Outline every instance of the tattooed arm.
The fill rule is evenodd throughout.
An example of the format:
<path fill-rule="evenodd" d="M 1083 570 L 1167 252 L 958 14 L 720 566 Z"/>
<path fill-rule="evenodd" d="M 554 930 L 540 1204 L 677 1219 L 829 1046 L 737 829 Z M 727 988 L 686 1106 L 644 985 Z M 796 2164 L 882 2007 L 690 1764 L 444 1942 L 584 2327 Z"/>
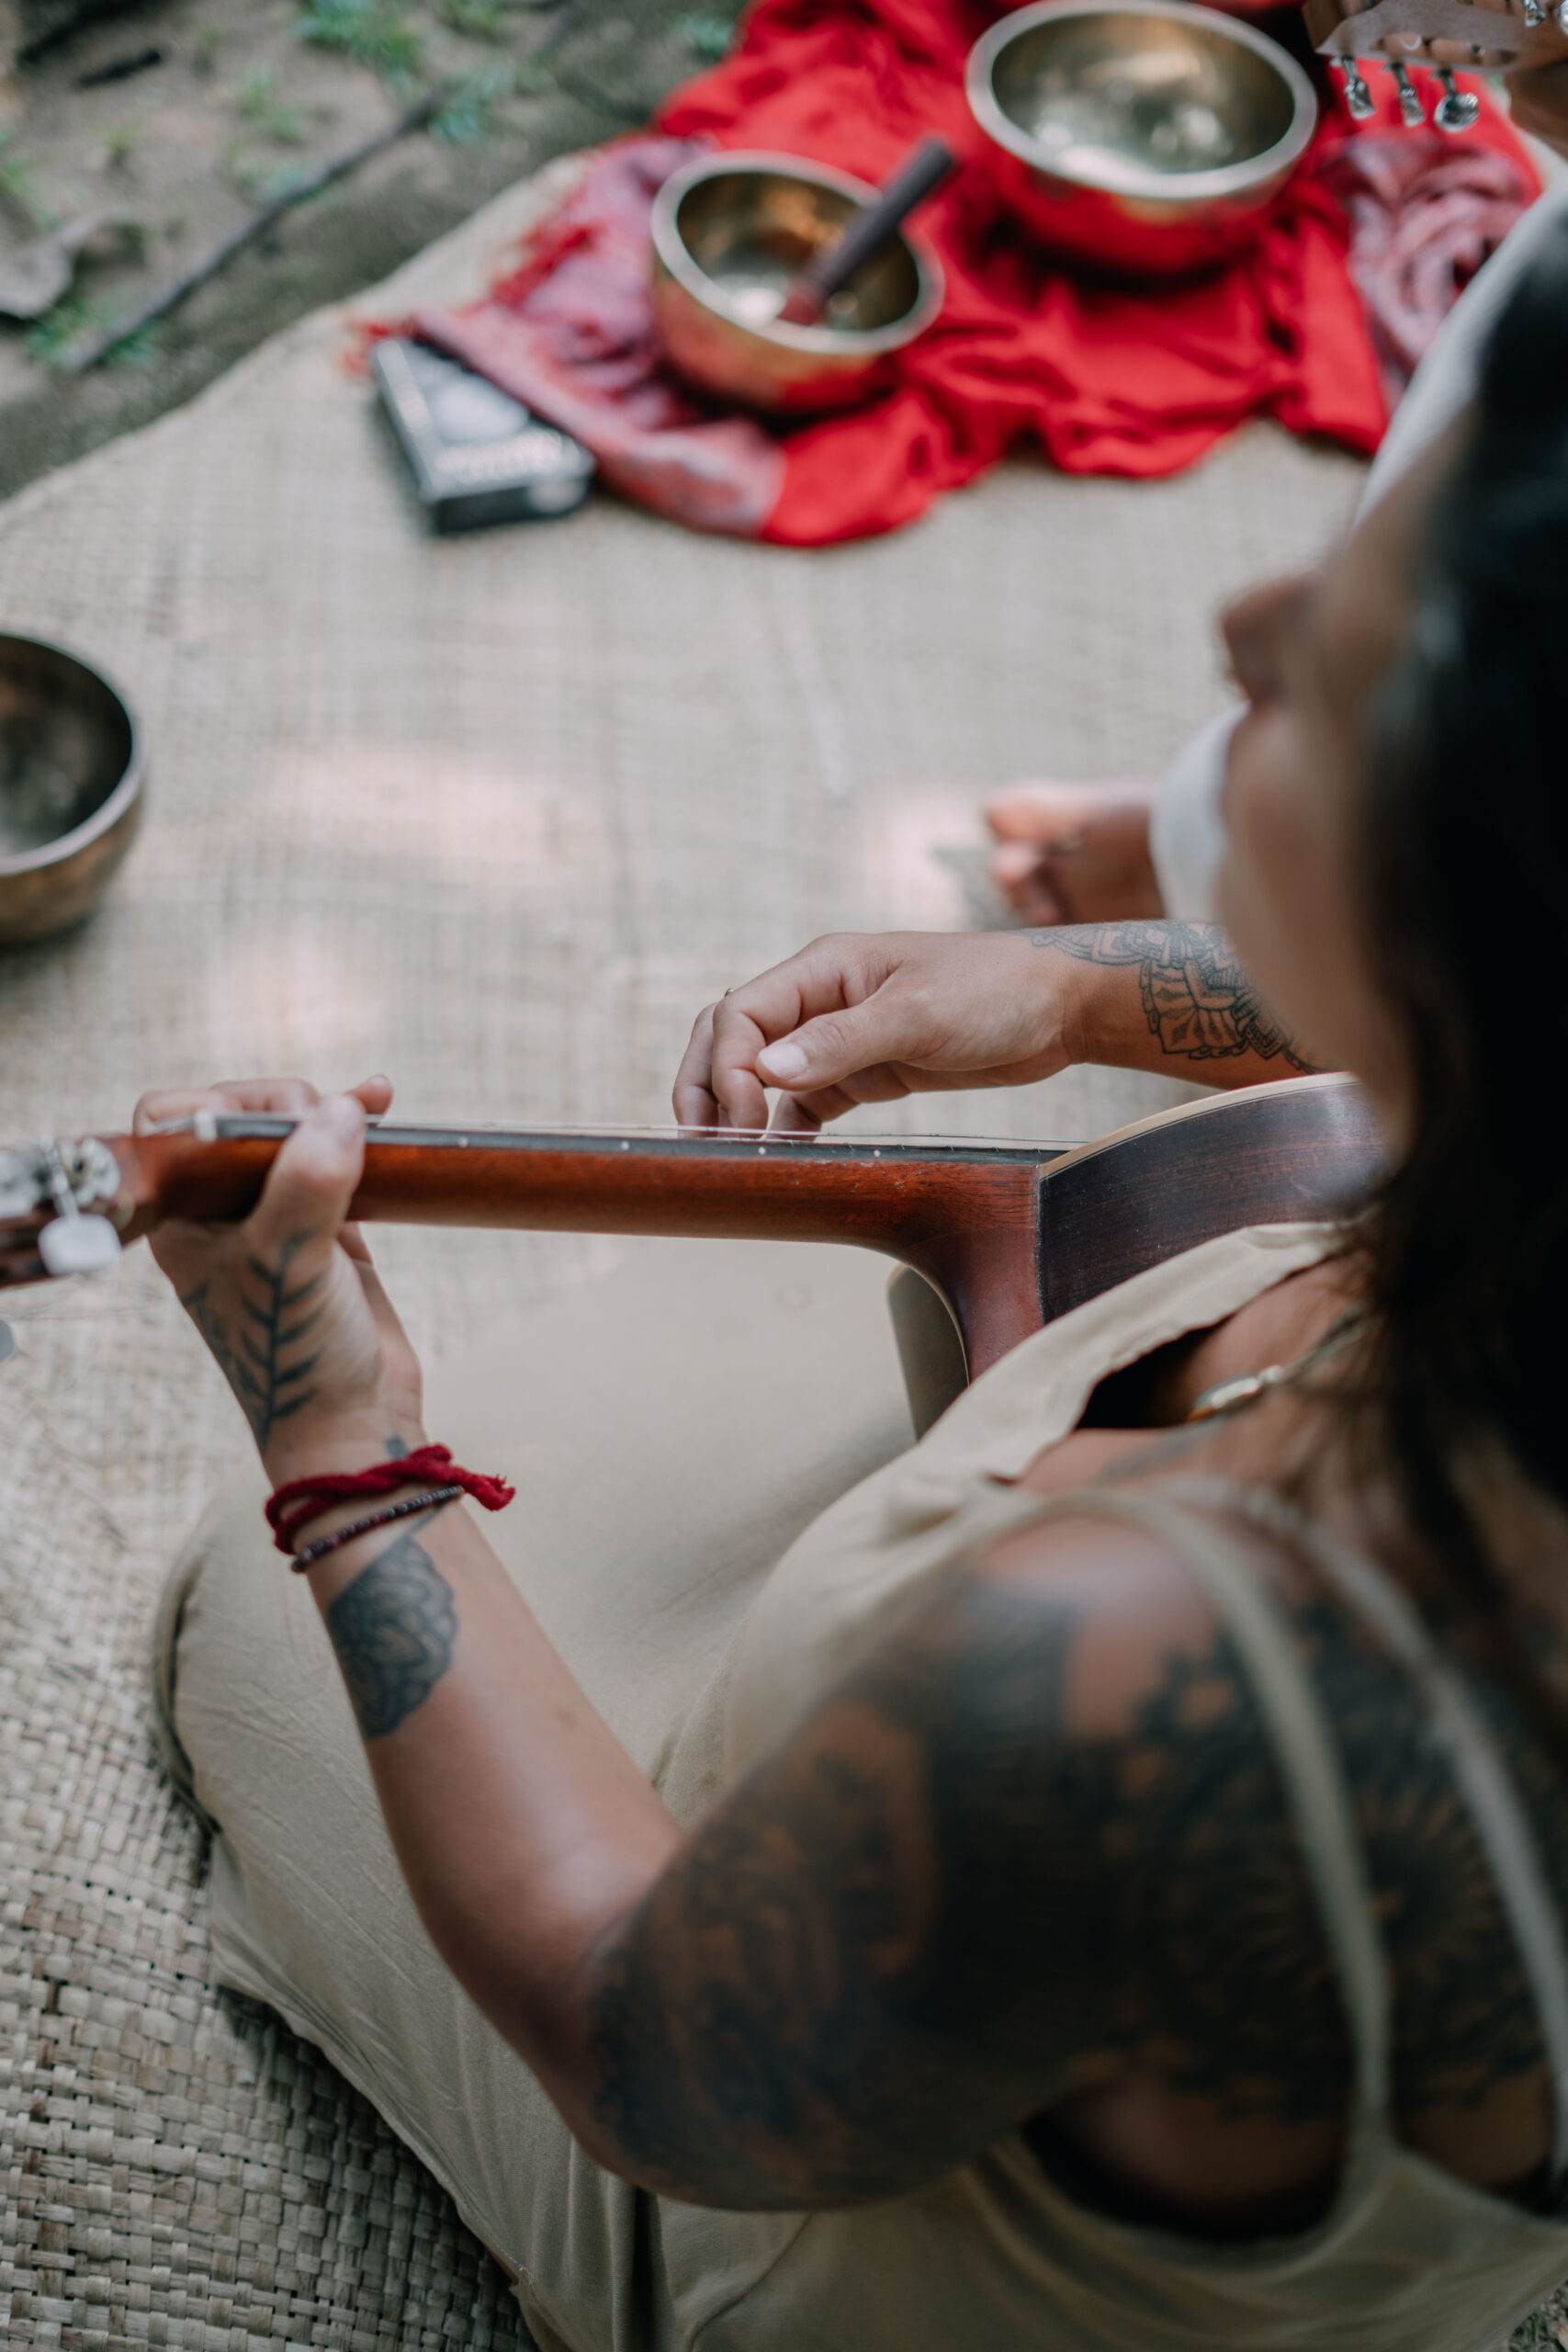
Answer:
<path fill-rule="evenodd" d="M 723 2208 L 836 2208 L 916 2190 L 1017 2129 L 1043 2157 L 1124 2213 L 1242 2237 L 1316 2220 L 1341 2163 L 1352 2055 L 1333 1971 L 1271 1749 L 1230 1644 L 1180 1566 L 1143 1534 L 1085 1520 L 1016 1534 L 902 1626 L 683 1838 L 572 1684 L 472 1525 L 450 1512 L 320 1592 L 400 1863 L 435 1942 L 472 1996 L 539 2075 L 580 2140 L 606 2166 L 663 2195 Z M 1525 2177 L 1549 2143 L 1539 2019 L 1486 1867 L 1410 1685 L 1310 1588 L 1286 1601 L 1345 1754 L 1397 1985 L 1394 2087 L 1402 2133 L 1467 2177 L 1506 2186 Z M 1551 1770 L 1555 1857 L 1562 1849 L 1561 1772 Z"/>
<path fill-rule="evenodd" d="M 1159 921 L 1058 927 L 1032 933 L 840 934 L 824 938 L 705 1009 L 697 1021 L 673 1091 L 682 1123 L 756 1127 L 767 1124 L 766 1087 L 788 1089 L 783 1125 L 814 1125 L 863 1102 L 895 1099 L 915 1091 L 1030 1083 L 1077 1062 L 1095 1062 L 1236 1087 L 1294 1075 L 1312 1066 L 1275 1022 L 1218 926 Z"/>
<path fill-rule="evenodd" d="M 1275 1776 L 1226 1644 L 1156 1545 L 1095 1526 L 1055 1530 L 1016 1574 L 969 1576 L 872 1657 L 683 1838 L 572 1684 L 472 1524 L 449 1511 L 410 1536 L 371 1538 L 311 1570 L 400 1863 L 434 1940 L 476 2001 L 540 2076 L 581 2142 L 611 2169 L 679 2199 L 730 2207 L 840 2207 L 917 2188 L 1040 2114 L 1148 2071 L 1179 2098 L 1224 2098 L 1270 2124 L 1286 2182 L 1330 2164 L 1348 2064 L 1342 2025 Z M 1252 2151 L 1247 2191 L 1273 2186 Z"/>

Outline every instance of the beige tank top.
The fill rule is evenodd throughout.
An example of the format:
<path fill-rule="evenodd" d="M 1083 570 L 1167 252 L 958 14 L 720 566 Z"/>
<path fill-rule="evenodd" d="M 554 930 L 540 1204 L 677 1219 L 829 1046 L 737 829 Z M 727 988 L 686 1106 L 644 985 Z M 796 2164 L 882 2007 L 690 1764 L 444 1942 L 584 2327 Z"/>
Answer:
<path fill-rule="evenodd" d="M 1356 2065 L 1351 2148 L 1331 2213 L 1309 2233 L 1232 2249 L 1119 2222 L 1085 2209 L 1055 2186 L 1016 2135 L 916 2195 L 854 2211 L 800 2216 L 705 2213 L 660 2201 L 658 2236 L 677 2342 L 694 2352 L 1491 2352 L 1568 2272 L 1568 2222 L 1529 2215 L 1444 2173 L 1395 2142 L 1389 2122 L 1389 2016 L 1385 1965 L 1352 1804 L 1334 1732 L 1275 1601 L 1207 1513 L 1241 1511 L 1302 1548 L 1416 1684 L 1488 1857 L 1537 2001 L 1557 2096 L 1556 2173 L 1568 2174 L 1568 1951 L 1529 1821 L 1489 1735 L 1397 1586 L 1266 1493 L 1173 1477 L 1156 1494 L 1093 1488 L 1048 1501 L 1008 1484 L 1043 1447 L 1073 1428 L 1100 1378 L 1185 1331 L 1206 1327 L 1326 1252 L 1331 1228 L 1283 1225 L 1231 1234 L 1148 1272 L 1045 1329 L 976 1383 L 916 1448 L 860 1486 L 805 1532 L 774 1572 L 742 1633 L 730 1685 L 728 1743 L 736 1765 L 784 1730 L 854 1658 L 995 1532 L 1027 1521 L 1092 1512 L 1154 1530 L 1186 1564 L 1224 1619 L 1250 1681 L 1281 1770 L 1352 2031 Z"/>

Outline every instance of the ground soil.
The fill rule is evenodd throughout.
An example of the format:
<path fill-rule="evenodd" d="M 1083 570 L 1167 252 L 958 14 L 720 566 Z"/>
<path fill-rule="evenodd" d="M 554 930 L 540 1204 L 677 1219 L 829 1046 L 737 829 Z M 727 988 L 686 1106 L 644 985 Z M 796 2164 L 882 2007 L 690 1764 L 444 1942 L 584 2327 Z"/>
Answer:
<path fill-rule="evenodd" d="M 491 0 L 147 0 L 69 26 L 0 81 L 0 265 L 51 227 L 94 212 L 114 216 L 82 255 L 71 292 L 31 328 L 0 319 L 0 495 L 181 401 L 287 322 L 377 280 L 510 182 L 561 152 L 625 130 L 723 46 L 734 0 L 698 13 L 679 0 L 566 0 L 551 8 Z M 450 80 L 456 95 L 431 131 L 414 132 L 284 220 L 161 325 L 108 364 L 73 378 L 59 364 L 72 345 L 129 313 L 304 171 L 361 141 L 436 80 Z M 107 82 L 92 77 L 153 54 L 159 61 Z M 355 41 L 361 55 L 308 38 L 311 28 Z"/>

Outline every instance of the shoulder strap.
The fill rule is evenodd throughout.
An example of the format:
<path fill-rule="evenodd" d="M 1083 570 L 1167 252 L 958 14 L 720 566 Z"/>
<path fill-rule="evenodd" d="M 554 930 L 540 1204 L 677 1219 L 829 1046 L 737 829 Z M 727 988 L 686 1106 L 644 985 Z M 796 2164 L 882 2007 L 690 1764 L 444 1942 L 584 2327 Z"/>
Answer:
<path fill-rule="evenodd" d="M 1078 1489 L 1045 1503 L 1041 1517 L 1101 1517 L 1136 1524 L 1167 1543 L 1208 1593 L 1237 1650 L 1280 1770 L 1352 2036 L 1358 2120 L 1385 2118 L 1389 2093 L 1389 1998 L 1386 1963 L 1351 1799 L 1337 1742 L 1283 1614 L 1238 1548 L 1212 1525 L 1152 1493 L 1098 1487 Z"/>
<path fill-rule="evenodd" d="M 1492 1733 L 1461 1680 L 1445 1660 L 1408 1595 L 1378 1564 L 1348 1546 L 1267 1489 L 1235 1487 L 1218 1481 L 1181 1480 L 1176 1490 L 1213 1508 L 1237 1510 L 1275 1536 L 1305 1553 L 1416 1688 L 1485 1854 L 1538 2009 L 1552 2089 L 1554 2115 L 1552 2179 L 1559 2183 L 1568 2169 L 1568 1944 L 1530 1821 Z"/>

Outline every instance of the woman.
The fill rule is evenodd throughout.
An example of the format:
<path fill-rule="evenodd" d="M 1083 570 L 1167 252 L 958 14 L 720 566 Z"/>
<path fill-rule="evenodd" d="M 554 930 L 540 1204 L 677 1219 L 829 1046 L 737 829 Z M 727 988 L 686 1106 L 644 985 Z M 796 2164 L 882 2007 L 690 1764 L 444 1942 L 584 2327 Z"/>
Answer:
<path fill-rule="evenodd" d="M 1568 1505 L 1558 1381 L 1568 1249 L 1562 1179 L 1508 1115 L 1537 1071 L 1568 847 L 1552 600 L 1568 555 L 1568 239 L 1556 240 L 1503 316 L 1474 414 L 1389 497 L 1325 572 L 1245 598 L 1224 625 L 1246 708 L 1231 753 L 1224 918 L 1300 1057 L 1356 1071 L 1384 1121 L 1396 1169 L 1369 1221 L 1348 1235 L 1294 1226 L 1226 1237 L 1126 1284 L 1016 1349 L 902 1456 L 864 1296 L 685 1288 L 699 1385 L 671 1378 L 690 1338 L 584 1293 L 547 1311 L 436 1408 L 344 1212 L 380 1080 L 310 1113 L 244 1228 L 166 1227 L 158 1256 L 246 1403 L 272 1485 L 384 1463 L 431 1433 L 518 1475 L 504 1568 L 469 1516 L 448 1507 L 340 1544 L 309 1576 L 362 1732 L 247 1492 L 208 1519 L 172 1583 L 159 1644 L 175 1765 L 214 1822 L 214 1928 L 223 1975 L 275 2002 L 379 2102 L 512 2270 L 542 2346 L 1195 2351 L 1218 2346 L 1482 2352 L 1567 2272 Z M 1132 969 L 1050 938 L 907 948 L 868 995 L 864 943 L 820 944 L 699 1022 L 679 1099 L 749 1116 L 762 1077 L 790 1083 L 805 1117 L 911 1085 L 1006 1080 L 1086 1044 L 1075 977 Z M 1515 910 L 1506 938 L 1476 939 L 1475 901 Z M 1243 1401 L 1202 1417 L 1215 1385 L 1247 1374 Z"/>

